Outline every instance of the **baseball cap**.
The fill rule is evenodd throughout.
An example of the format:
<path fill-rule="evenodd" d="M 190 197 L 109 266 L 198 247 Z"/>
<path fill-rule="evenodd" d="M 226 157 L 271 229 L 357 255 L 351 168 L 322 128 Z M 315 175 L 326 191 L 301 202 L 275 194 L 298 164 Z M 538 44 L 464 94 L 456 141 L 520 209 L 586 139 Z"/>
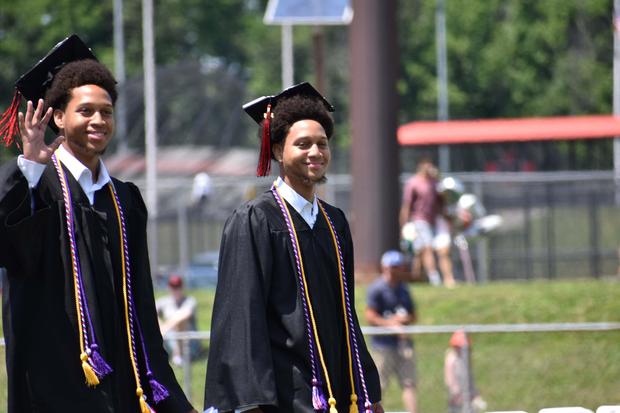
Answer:
<path fill-rule="evenodd" d="M 454 347 L 460 347 L 471 346 L 471 340 L 464 330 L 459 329 L 454 332 L 450 339 L 449 344 Z"/>
<path fill-rule="evenodd" d="M 181 276 L 175 274 L 170 276 L 168 282 L 168 286 L 172 288 L 178 288 L 182 287 L 183 283 L 183 280 Z"/>
<path fill-rule="evenodd" d="M 405 261 L 404 255 L 400 251 L 394 250 L 389 250 L 384 253 L 381 258 L 381 265 L 384 267 L 389 267 L 400 266 L 404 265 Z"/>

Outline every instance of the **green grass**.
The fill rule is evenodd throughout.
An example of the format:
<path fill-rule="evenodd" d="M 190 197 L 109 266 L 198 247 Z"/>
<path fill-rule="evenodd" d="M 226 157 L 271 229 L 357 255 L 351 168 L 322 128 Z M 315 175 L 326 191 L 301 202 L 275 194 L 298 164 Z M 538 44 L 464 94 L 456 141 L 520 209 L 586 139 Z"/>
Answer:
<path fill-rule="evenodd" d="M 533 413 L 544 407 L 579 405 L 594 410 L 602 404 L 619 404 L 620 369 L 620 331 L 607 332 L 513 333 L 479 333 L 473 335 L 473 363 L 477 385 L 489 405 L 489 410 L 523 410 Z M 508 323 L 586 322 L 620 321 L 620 282 L 613 280 L 569 280 L 571 281 L 498 283 L 475 286 L 461 286 L 453 290 L 415 284 L 410 288 L 418 305 L 419 325 Z M 446 411 L 446 398 L 442 373 L 444 352 L 449 338 L 448 334 L 423 334 L 415 336 L 418 374 L 418 389 L 419 411 L 423 413 L 441 413 Z M 193 363 L 191 399 L 198 408 L 202 407 L 206 359 Z M 192 291 L 199 302 L 198 324 L 201 330 L 209 329 L 213 295 L 211 290 Z M 391 411 L 402 409 L 399 388 L 392 382 L 384 396 L 384 406 Z M 364 285 L 356 288 L 356 304 L 360 315 L 363 308 L 365 291 Z M 6 373 L 3 366 L 0 372 L 0 388 L 6 389 Z M 0 394 L 0 413 L 5 412 L 6 390 Z M 182 371 L 176 370 L 181 381 Z"/>

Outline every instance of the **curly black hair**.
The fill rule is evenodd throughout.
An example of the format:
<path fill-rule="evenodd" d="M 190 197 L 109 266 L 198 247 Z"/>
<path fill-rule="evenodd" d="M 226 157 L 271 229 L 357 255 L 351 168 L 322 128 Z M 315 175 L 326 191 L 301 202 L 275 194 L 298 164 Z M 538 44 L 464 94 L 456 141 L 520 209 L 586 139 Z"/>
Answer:
<path fill-rule="evenodd" d="M 274 117 L 271 123 L 271 145 L 283 142 L 293 124 L 298 121 L 307 119 L 314 120 L 321 124 L 325 132 L 328 139 L 333 136 L 334 123 L 332 117 L 324 104 L 319 99 L 306 96 L 301 96 L 297 95 L 291 97 L 279 99 L 273 111 Z M 262 127 L 259 131 L 259 137 L 262 133 Z M 272 153 L 272 159 L 275 159 L 273 152 Z"/>
<path fill-rule="evenodd" d="M 45 102 L 48 107 L 64 110 L 70 99 L 72 89 L 85 85 L 96 85 L 106 90 L 110 96 L 114 105 L 117 98 L 116 82 L 110 71 L 101 63 L 92 59 L 86 59 L 71 62 L 62 67 L 59 72 L 55 75 L 50 88 L 46 91 L 45 98 Z"/>

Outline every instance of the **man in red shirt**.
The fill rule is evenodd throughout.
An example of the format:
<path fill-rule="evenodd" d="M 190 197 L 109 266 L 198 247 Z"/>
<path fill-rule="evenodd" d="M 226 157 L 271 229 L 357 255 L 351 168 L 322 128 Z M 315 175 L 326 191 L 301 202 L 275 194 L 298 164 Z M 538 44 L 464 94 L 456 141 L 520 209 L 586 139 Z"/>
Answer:
<path fill-rule="evenodd" d="M 437 190 L 437 180 L 438 170 L 431 160 L 424 157 L 418 164 L 416 174 L 409 179 L 405 185 L 403 192 L 403 200 L 400 212 L 400 223 L 401 227 L 411 221 L 415 229 L 415 238 L 413 242 L 414 255 L 414 270 L 416 262 L 420 261 L 432 285 L 441 285 L 441 280 L 434 257 L 434 250 L 438 253 L 440 266 L 442 270 L 445 286 L 450 287 L 455 285 L 450 257 L 450 248 L 451 242 L 449 224 L 442 214 L 444 208 L 443 201 Z"/>

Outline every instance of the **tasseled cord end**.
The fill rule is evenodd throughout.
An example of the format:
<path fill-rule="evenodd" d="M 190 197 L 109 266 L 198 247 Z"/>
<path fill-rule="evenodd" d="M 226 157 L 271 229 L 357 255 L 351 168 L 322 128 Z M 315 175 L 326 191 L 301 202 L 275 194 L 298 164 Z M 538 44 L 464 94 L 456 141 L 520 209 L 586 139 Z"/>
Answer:
<path fill-rule="evenodd" d="M 271 128 L 270 124 L 273 117 L 273 113 L 271 111 L 271 104 L 268 104 L 266 112 L 264 114 L 264 118 L 262 130 L 261 147 L 259 158 L 259 161 L 257 169 L 257 176 L 261 177 L 269 175 L 270 171 L 271 163 Z"/>
<path fill-rule="evenodd" d="M 358 413 L 358 407 L 357 403 L 358 399 L 357 395 L 354 393 L 352 393 L 350 397 L 351 402 L 349 410 L 349 413 Z"/>
<path fill-rule="evenodd" d="M 89 355 L 88 353 L 90 363 L 95 373 L 100 380 L 112 372 L 112 369 L 98 352 L 98 346 L 95 344 L 91 345 Z"/>
<path fill-rule="evenodd" d="M 136 395 L 138 396 L 140 409 L 140 413 L 156 413 L 155 410 L 150 407 L 146 401 L 143 394 L 143 389 L 139 386 L 136 390 Z"/>
<path fill-rule="evenodd" d="M 147 375 L 152 392 L 153 396 L 153 400 L 155 404 L 157 404 L 169 397 L 169 393 L 165 387 L 155 379 L 152 372 L 148 372 Z"/>
<path fill-rule="evenodd" d="M 82 368 L 86 379 L 86 384 L 90 387 L 95 387 L 100 383 L 99 379 L 95 373 L 93 369 L 88 362 L 89 357 L 86 353 L 82 353 L 80 356 Z"/>
<path fill-rule="evenodd" d="M 372 408 L 372 404 L 368 401 L 366 401 L 364 405 L 365 409 L 365 413 L 373 413 Z"/>
<path fill-rule="evenodd" d="M 13 99 L 10 105 L 0 117 L 0 138 L 7 147 L 11 145 L 14 141 L 14 139 L 19 133 L 18 114 L 21 101 L 21 94 L 16 88 Z"/>
<path fill-rule="evenodd" d="M 331 397 L 328 399 L 329 409 L 329 413 L 338 413 L 336 407 L 336 402 L 335 398 Z"/>
<path fill-rule="evenodd" d="M 312 393 L 312 398 L 313 406 L 314 410 L 323 412 L 328 408 L 327 403 L 321 387 L 317 380 L 313 380 Z"/>

